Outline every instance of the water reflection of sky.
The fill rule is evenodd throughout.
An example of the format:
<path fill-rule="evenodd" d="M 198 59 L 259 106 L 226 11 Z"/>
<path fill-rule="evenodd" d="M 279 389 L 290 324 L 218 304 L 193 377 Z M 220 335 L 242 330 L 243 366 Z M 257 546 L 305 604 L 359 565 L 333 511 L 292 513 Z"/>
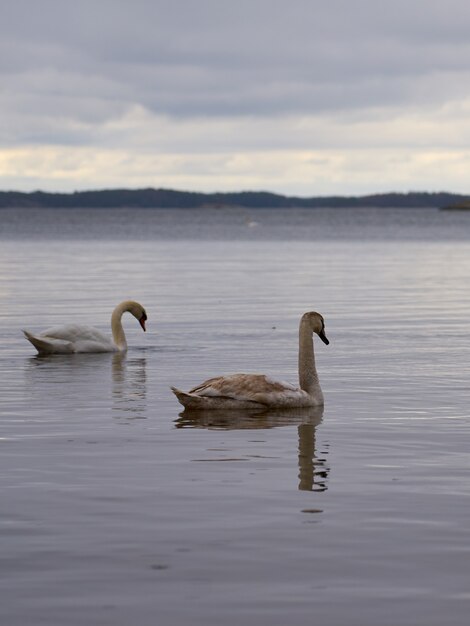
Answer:
<path fill-rule="evenodd" d="M 394 212 L 288 212 L 259 212 L 256 227 L 249 230 L 238 212 L 198 214 L 124 210 L 91 216 L 64 231 L 59 215 L 28 212 L 1 216 L 30 233 L 23 239 L 3 241 L 0 250 L 0 321 L 2 325 L 0 426 L 1 430 L 0 478 L 6 513 L 0 529 L 4 547 L 4 611 L 9 611 L 10 623 L 32 623 L 40 611 L 46 623 L 68 623 L 72 606 L 77 623 L 94 623 L 109 606 L 109 620 L 145 623 L 167 614 L 171 623 L 219 623 L 221 614 L 238 623 L 255 615 L 266 623 L 311 622 L 313 605 L 317 620 L 337 625 L 359 615 L 361 625 L 395 623 L 440 626 L 453 617 L 457 626 L 468 623 L 469 414 L 470 294 L 469 215 L 451 216 L 432 211 Z M 322 423 L 299 416 L 210 416 L 199 421 L 176 417 L 180 408 L 169 387 L 189 388 L 195 381 L 234 371 L 262 372 L 296 382 L 299 314 L 318 309 L 325 317 L 330 346 L 316 345 L 316 362 L 326 402 Z M 143 334 L 134 319 L 123 320 L 130 349 L 124 359 L 108 355 L 38 358 L 20 332 L 71 322 L 89 324 L 109 333 L 109 318 L 116 303 L 129 296 L 143 302 L 149 315 L 148 332 Z M 244 228 L 252 240 L 211 241 L 219 237 L 236 239 Z M 180 241 L 163 238 L 176 232 Z"/>

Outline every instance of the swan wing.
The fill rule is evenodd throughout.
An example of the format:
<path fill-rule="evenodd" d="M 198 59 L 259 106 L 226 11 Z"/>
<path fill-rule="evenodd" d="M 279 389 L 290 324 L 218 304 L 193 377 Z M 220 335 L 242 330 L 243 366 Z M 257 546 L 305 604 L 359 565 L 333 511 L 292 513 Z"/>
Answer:
<path fill-rule="evenodd" d="M 73 346 L 73 352 L 81 353 L 90 352 L 109 352 L 116 351 L 117 347 L 105 334 L 93 327 L 78 325 L 69 325 L 61 327 L 48 329 L 39 335 L 45 338 L 66 341 L 70 342 Z"/>
<path fill-rule="evenodd" d="M 249 395 L 260 393 L 272 393 L 281 392 L 287 390 L 293 391 L 297 388 L 290 384 L 270 377 L 262 374 L 246 374 L 241 373 L 224 376 L 216 377 L 207 380 L 201 384 L 191 389 L 189 393 L 194 393 L 198 395 L 210 396 L 219 395 L 234 397 Z"/>
<path fill-rule="evenodd" d="M 112 343 L 108 337 L 96 329 L 92 327 L 77 325 L 69 325 L 48 329 L 35 336 L 28 332 L 24 331 L 26 337 L 36 348 L 41 353 L 57 353 L 110 352 L 114 351 L 118 348 Z"/>
<path fill-rule="evenodd" d="M 307 396 L 304 391 L 290 384 L 262 374 L 246 374 L 240 373 L 231 375 L 218 377 L 209 379 L 190 390 L 189 394 L 196 395 L 200 397 L 210 397 L 229 398 L 238 401 L 247 401 L 261 404 L 272 405 L 277 403 L 288 405 L 297 402 Z"/>
<path fill-rule="evenodd" d="M 72 325 L 50 328 L 40 333 L 39 337 L 44 337 L 58 339 L 75 343 L 78 341 L 85 341 L 100 342 L 104 344 L 110 343 L 110 339 L 100 331 L 93 327 L 82 325 Z"/>

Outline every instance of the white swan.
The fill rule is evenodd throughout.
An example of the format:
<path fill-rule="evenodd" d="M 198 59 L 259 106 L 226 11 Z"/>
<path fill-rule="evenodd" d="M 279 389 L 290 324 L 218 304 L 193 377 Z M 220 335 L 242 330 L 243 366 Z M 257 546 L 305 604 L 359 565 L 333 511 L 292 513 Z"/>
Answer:
<path fill-rule="evenodd" d="M 241 373 L 218 377 L 209 379 L 187 392 L 171 387 L 181 404 L 187 409 L 193 410 L 224 409 L 245 409 L 257 407 L 306 407 L 323 405 L 324 400 L 315 365 L 313 342 L 313 333 L 317 334 L 324 343 L 328 345 L 323 318 L 318 312 L 307 312 L 301 318 L 299 330 L 299 378 L 300 388 L 290 384 L 275 380 L 265 375 L 259 374 L 245 374 Z"/>
<path fill-rule="evenodd" d="M 56 354 L 110 352 L 127 351 L 127 343 L 121 320 L 123 313 L 130 312 L 139 322 L 144 332 L 147 318 L 145 310 L 138 302 L 128 300 L 121 303 L 115 307 L 111 317 L 112 340 L 95 328 L 81 325 L 70 325 L 48 329 L 38 335 L 34 335 L 23 329 L 24 335 L 36 348 L 40 354 Z"/>

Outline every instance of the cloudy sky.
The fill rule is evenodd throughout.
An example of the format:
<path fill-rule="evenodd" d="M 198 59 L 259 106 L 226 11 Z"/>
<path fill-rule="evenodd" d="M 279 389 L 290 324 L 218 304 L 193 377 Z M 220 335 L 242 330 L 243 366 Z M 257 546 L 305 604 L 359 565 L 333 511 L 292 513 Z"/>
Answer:
<path fill-rule="evenodd" d="M 459 0 L 195 0 L 0 0 L 0 189 L 64 191 L 118 187 L 166 187 L 200 191 L 265 190 L 302 196 L 421 190 L 470 193 L 470 2 Z"/>

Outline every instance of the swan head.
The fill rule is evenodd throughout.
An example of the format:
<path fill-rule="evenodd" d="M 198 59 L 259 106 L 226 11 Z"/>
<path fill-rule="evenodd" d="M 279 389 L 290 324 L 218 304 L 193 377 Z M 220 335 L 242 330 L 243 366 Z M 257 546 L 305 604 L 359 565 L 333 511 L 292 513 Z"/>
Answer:
<path fill-rule="evenodd" d="M 308 312 L 303 315 L 301 320 L 301 324 L 307 324 L 307 326 L 311 331 L 312 333 L 316 333 L 323 342 L 327 345 L 330 343 L 326 336 L 325 331 L 325 326 L 324 319 L 322 315 L 316 312 L 312 311 L 313 312 Z"/>
<path fill-rule="evenodd" d="M 126 304 L 125 310 L 131 313 L 138 321 L 144 332 L 146 331 L 145 324 L 147 320 L 147 315 L 145 310 L 143 306 L 137 302 L 133 301 L 128 301 L 124 304 Z"/>

